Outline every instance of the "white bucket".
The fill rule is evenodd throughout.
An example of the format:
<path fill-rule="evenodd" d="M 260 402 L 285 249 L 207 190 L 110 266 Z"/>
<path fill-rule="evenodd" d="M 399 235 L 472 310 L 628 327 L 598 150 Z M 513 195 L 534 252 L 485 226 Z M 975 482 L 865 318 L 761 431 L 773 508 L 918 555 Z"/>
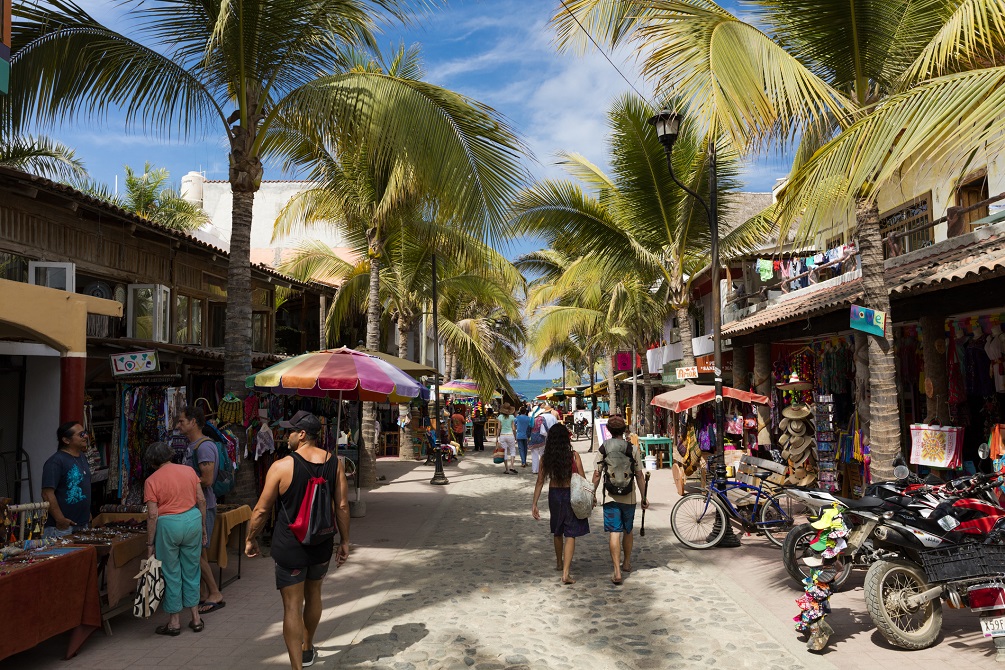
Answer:
<path fill-rule="evenodd" d="M 657 468 L 657 457 L 654 455 L 648 455 L 644 457 L 645 465 L 645 469 L 651 471 L 655 471 Z"/>

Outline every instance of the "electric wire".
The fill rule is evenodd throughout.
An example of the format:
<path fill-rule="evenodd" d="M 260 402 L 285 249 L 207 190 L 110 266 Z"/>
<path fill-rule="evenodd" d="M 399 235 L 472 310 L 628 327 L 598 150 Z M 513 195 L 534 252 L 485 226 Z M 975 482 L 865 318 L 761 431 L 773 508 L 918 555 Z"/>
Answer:
<path fill-rule="evenodd" d="M 566 3 L 566 0 L 559 0 L 562 6 L 587 37 L 596 49 L 637 95 L 642 99 L 649 103 L 654 111 L 660 108 L 647 96 L 640 92 L 611 59 L 590 33 L 583 25 L 575 14 L 571 10 Z"/>

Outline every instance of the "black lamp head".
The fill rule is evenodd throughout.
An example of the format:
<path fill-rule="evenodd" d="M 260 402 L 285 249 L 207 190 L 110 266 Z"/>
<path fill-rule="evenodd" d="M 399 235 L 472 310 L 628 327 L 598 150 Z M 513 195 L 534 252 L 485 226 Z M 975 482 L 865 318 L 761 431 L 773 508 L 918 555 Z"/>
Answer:
<path fill-rule="evenodd" d="M 660 142 L 668 149 L 672 147 L 679 134 L 680 124 L 680 115 L 670 110 L 664 109 L 659 112 L 648 120 L 649 124 L 655 127 Z"/>

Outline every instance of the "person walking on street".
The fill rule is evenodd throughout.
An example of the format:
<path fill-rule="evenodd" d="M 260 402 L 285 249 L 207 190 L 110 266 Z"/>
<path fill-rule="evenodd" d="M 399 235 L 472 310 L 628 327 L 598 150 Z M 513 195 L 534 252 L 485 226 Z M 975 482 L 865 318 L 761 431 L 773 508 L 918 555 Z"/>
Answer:
<path fill-rule="evenodd" d="M 503 448 L 504 452 L 503 456 L 504 474 L 518 474 L 514 467 L 517 450 L 516 434 L 515 430 L 516 422 L 513 413 L 513 407 L 508 403 L 504 403 L 501 408 L 499 419 L 499 433 L 498 442 L 499 446 Z"/>
<path fill-rule="evenodd" d="M 487 417 L 483 407 L 480 403 L 472 413 L 472 433 L 474 445 L 474 451 L 484 451 L 485 425 L 486 427 Z"/>
<path fill-rule="evenodd" d="M 518 449 L 521 460 L 521 467 L 527 467 L 528 446 L 528 442 L 532 428 L 533 422 L 529 415 L 527 408 L 524 406 L 520 408 L 516 417 L 516 426 L 515 430 Z"/>
<path fill-rule="evenodd" d="M 643 509 L 649 509 L 640 449 L 624 439 L 626 424 L 622 417 L 615 415 L 610 418 L 607 425 L 612 437 L 602 444 L 597 455 L 596 467 L 593 476 L 594 496 L 603 476 L 605 495 L 611 498 L 603 503 L 604 530 L 609 533 L 609 548 L 613 564 L 612 583 L 621 585 L 624 574 L 632 571 L 631 556 L 633 545 L 633 524 L 636 507 L 636 485 L 641 496 Z"/>
<path fill-rule="evenodd" d="M 154 556 L 161 561 L 164 580 L 163 611 L 169 615 L 168 623 L 154 629 L 158 635 L 177 636 L 181 634 L 180 614 L 183 607 L 191 611 L 191 620 L 187 627 L 199 634 L 205 627 L 199 612 L 200 594 L 200 555 L 207 538 L 205 523 L 205 499 L 199 479 L 191 466 L 171 463 L 175 451 L 163 441 L 150 444 L 145 453 L 146 464 L 153 471 L 144 484 L 144 501 L 147 506 L 147 558 Z"/>
<path fill-rule="evenodd" d="M 185 436 L 189 443 L 189 451 L 197 468 L 206 504 L 205 516 L 207 536 L 203 544 L 203 549 L 200 563 L 203 589 L 207 595 L 198 608 L 201 614 L 212 612 L 226 605 L 208 561 L 208 548 L 213 536 L 217 507 L 217 500 L 213 488 L 218 468 L 218 453 L 215 443 L 202 432 L 206 424 L 205 414 L 201 408 L 194 406 L 186 406 L 177 417 L 176 428 Z"/>
<path fill-rule="evenodd" d="M 321 585 L 333 556 L 335 527 L 340 539 L 335 566 L 341 566 L 349 557 L 349 524 L 348 487 L 341 459 L 317 446 L 322 424 L 313 414 L 300 410 L 287 422 L 281 422 L 280 426 L 289 429 L 290 455 L 274 463 L 268 471 L 262 493 L 252 513 L 244 555 L 255 558 L 260 552 L 256 538 L 278 504 L 279 509 L 273 533 L 271 555 L 275 562 L 276 585 L 282 597 L 284 611 L 283 634 L 293 670 L 313 665 L 317 657 L 314 637 L 322 612 Z M 318 510 L 311 506 L 309 514 L 304 514 L 300 506 L 309 493 L 313 499 L 331 501 L 331 510 Z"/>
<path fill-rule="evenodd" d="M 462 451 L 464 446 L 466 419 L 463 406 L 456 403 L 453 407 L 453 413 L 450 418 L 451 441 L 457 442 Z"/>
<path fill-rule="evenodd" d="M 545 405 L 534 418 L 528 444 L 531 450 L 532 462 L 532 473 L 539 474 L 540 463 L 544 453 L 546 439 L 550 428 L 558 422 L 550 406 Z"/>
<path fill-rule="evenodd" d="M 550 527 L 553 538 L 556 560 L 556 570 L 562 570 L 562 583 L 568 585 L 575 583 L 570 573 L 575 546 L 575 538 L 590 533 L 588 519 L 579 519 L 573 511 L 571 501 L 571 478 L 573 471 L 585 477 L 581 459 L 578 453 L 572 449 L 570 433 L 564 425 L 556 424 L 548 432 L 544 453 L 534 490 L 532 505 L 532 515 L 535 520 L 540 520 L 538 502 L 546 479 L 549 483 L 548 501 L 550 516 Z"/>
<path fill-rule="evenodd" d="M 41 484 L 42 500 L 49 503 L 49 513 L 42 532 L 44 538 L 57 538 L 66 536 L 89 527 L 91 519 L 90 507 L 91 499 L 91 474 L 85 453 L 88 446 L 88 434 L 79 422 L 67 422 L 57 428 L 58 449 L 43 465 Z"/>

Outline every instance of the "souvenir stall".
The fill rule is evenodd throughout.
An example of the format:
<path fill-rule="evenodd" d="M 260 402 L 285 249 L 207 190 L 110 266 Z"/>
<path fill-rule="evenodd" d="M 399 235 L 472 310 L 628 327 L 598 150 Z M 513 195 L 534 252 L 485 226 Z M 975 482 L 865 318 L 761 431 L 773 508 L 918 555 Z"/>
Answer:
<path fill-rule="evenodd" d="M 978 448 L 981 443 L 989 443 L 996 467 L 1005 466 L 1001 445 L 1000 426 L 1005 420 L 1005 334 L 1001 331 L 1005 316 L 996 311 L 952 317 L 945 322 L 945 332 L 936 334 L 935 351 L 945 358 L 947 388 L 943 406 L 941 390 L 935 389 L 932 380 L 924 379 L 924 369 L 912 368 L 907 370 L 905 377 L 927 397 L 934 397 L 939 407 L 947 407 L 946 416 L 925 417 L 923 411 L 915 412 L 916 421 L 910 424 L 911 446 L 911 463 L 919 466 L 919 475 L 933 472 L 943 478 L 950 478 L 960 472 L 974 473 L 979 463 Z M 920 332 L 920 339 L 925 338 L 926 332 Z M 901 350 L 901 366 L 905 367 Z"/>
<path fill-rule="evenodd" d="M 5 499 L 0 502 L 0 612 L 6 613 L 3 633 L 0 637 L 0 660 L 30 648 L 58 634 L 68 632 L 66 659 L 74 656 L 92 632 L 102 625 L 102 619 L 98 585 L 98 554 L 93 546 L 64 546 L 54 540 L 42 540 L 42 530 L 48 515 L 48 503 L 32 503 L 12 505 Z"/>
<path fill-rule="evenodd" d="M 671 461 L 677 490 L 682 496 L 686 478 L 704 472 L 703 463 L 712 452 L 716 443 L 714 414 L 712 410 L 715 399 L 715 387 L 703 385 L 689 384 L 654 397 L 651 404 L 669 411 L 669 446 L 666 456 Z M 768 397 L 729 387 L 723 387 L 724 402 L 733 414 L 727 413 L 727 427 L 724 437 L 724 445 L 727 462 L 738 462 L 742 453 L 756 445 L 756 423 L 752 427 L 744 419 L 752 415 L 751 404 L 768 404 Z M 664 455 L 660 452 L 657 456 L 658 462 L 662 462 Z"/>
<path fill-rule="evenodd" d="M 109 470 L 110 494 L 124 505 L 142 505 L 143 483 L 145 479 L 143 456 L 145 448 L 155 442 L 162 441 L 171 443 L 175 417 L 187 403 L 187 392 L 185 387 L 177 385 L 177 377 L 173 375 L 160 375 L 133 378 L 118 384 L 115 420 L 112 443 L 117 453 L 107 455 Z"/>

